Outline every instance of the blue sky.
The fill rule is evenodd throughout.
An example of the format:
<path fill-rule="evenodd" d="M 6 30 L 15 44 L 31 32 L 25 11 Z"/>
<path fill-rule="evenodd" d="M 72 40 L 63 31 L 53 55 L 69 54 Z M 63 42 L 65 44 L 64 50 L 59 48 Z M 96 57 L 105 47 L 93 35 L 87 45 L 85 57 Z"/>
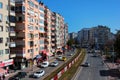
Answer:
<path fill-rule="evenodd" d="M 116 32 L 116 28 L 118 30 L 120 30 L 120 0 L 42 0 L 43 3 L 52 11 L 59 13 L 64 17 L 66 23 L 67 22 L 69 27 L 69 29 L 68 27 L 69 32 L 77 32 L 81 30 L 83 28 L 88 28 L 93 27 L 98 25 L 102 25 L 107 26 L 110 28 L 111 28 L 111 32 Z"/>

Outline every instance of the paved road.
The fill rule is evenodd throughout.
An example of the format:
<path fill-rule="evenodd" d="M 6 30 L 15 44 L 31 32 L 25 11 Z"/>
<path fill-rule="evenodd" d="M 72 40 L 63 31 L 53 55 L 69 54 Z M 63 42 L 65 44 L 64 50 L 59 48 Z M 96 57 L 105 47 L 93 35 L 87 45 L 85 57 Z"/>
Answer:
<path fill-rule="evenodd" d="M 79 70 L 77 74 L 77 75 L 74 80 L 107 80 L 107 77 L 103 75 L 105 74 L 104 71 L 104 70 L 108 69 L 105 67 L 106 66 L 101 63 L 102 59 L 99 57 L 93 57 L 92 54 L 87 54 L 86 58 L 86 62 L 90 63 L 90 66 L 89 67 L 85 67 L 79 66 L 82 68 L 79 68 Z"/>
<path fill-rule="evenodd" d="M 52 72 L 58 68 L 62 65 L 66 63 L 65 62 L 71 58 L 73 56 L 68 56 L 68 54 L 73 53 L 73 54 L 75 53 L 71 51 L 69 52 L 65 52 L 67 53 L 63 55 L 67 57 L 67 59 L 64 63 L 64 61 L 58 61 L 59 65 L 56 67 L 52 67 L 42 68 L 38 68 L 41 69 L 45 70 L 45 75 L 37 79 L 31 78 L 29 78 L 29 75 L 33 73 L 28 73 L 28 75 L 24 78 L 21 80 L 42 80 L 48 75 L 52 73 L 50 72 Z M 34 72 L 36 72 L 35 70 Z"/>

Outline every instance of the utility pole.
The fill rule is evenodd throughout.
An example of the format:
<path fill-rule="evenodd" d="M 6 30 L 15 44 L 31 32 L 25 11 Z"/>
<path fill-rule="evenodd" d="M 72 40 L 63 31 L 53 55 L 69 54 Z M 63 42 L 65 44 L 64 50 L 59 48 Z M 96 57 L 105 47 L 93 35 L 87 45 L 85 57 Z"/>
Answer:
<path fill-rule="evenodd" d="M 114 43 L 112 46 L 113 50 L 112 54 L 113 58 L 113 63 L 112 61 L 113 64 L 113 68 L 114 66 L 114 55 L 115 57 L 114 50 Z"/>

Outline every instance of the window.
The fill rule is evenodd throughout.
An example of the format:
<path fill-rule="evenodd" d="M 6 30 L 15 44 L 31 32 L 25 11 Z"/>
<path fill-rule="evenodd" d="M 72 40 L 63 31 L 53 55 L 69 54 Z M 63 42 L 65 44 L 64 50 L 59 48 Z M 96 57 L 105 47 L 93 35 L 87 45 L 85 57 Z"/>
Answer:
<path fill-rule="evenodd" d="M 9 54 L 9 49 L 5 49 L 5 53 L 8 54 Z"/>
<path fill-rule="evenodd" d="M 0 37 L 0 43 L 3 43 L 3 38 Z"/>
<path fill-rule="evenodd" d="M 15 22 L 16 21 L 15 16 L 10 16 L 10 22 Z"/>
<path fill-rule="evenodd" d="M 0 4 L 0 9 L 3 8 L 3 5 L 1 1 Z"/>
<path fill-rule="evenodd" d="M 44 11 L 44 8 L 42 7 L 39 8 L 40 11 Z"/>
<path fill-rule="evenodd" d="M 2 22 L 2 14 L 0 14 L 0 22 Z"/>
<path fill-rule="evenodd" d="M 11 11 L 15 11 L 15 7 L 13 6 L 10 7 Z"/>
<path fill-rule="evenodd" d="M 44 14 L 41 13 L 40 16 L 43 17 L 44 17 Z"/>
<path fill-rule="evenodd" d="M 40 20 L 40 23 L 43 24 L 44 24 L 44 20 Z"/>
<path fill-rule="evenodd" d="M 3 55 L 3 50 L 0 50 L 0 56 Z"/>
<path fill-rule="evenodd" d="M 3 26 L 0 26 L 0 32 L 4 31 L 3 30 Z"/>

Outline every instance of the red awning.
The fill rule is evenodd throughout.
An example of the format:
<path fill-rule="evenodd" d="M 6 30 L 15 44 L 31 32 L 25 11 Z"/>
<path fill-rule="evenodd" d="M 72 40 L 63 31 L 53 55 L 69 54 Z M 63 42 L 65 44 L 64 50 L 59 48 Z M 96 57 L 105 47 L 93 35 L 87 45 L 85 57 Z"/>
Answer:
<path fill-rule="evenodd" d="M 42 53 L 48 56 L 52 56 L 54 54 L 50 53 L 49 53 L 45 50 L 43 50 Z"/>
<path fill-rule="evenodd" d="M 119 59 L 115 62 L 120 63 L 120 59 Z"/>
<path fill-rule="evenodd" d="M 0 68 L 0 75 L 2 75 L 8 72 L 6 71 L 8 70 L 6 70 L 2 68 Z"/>

